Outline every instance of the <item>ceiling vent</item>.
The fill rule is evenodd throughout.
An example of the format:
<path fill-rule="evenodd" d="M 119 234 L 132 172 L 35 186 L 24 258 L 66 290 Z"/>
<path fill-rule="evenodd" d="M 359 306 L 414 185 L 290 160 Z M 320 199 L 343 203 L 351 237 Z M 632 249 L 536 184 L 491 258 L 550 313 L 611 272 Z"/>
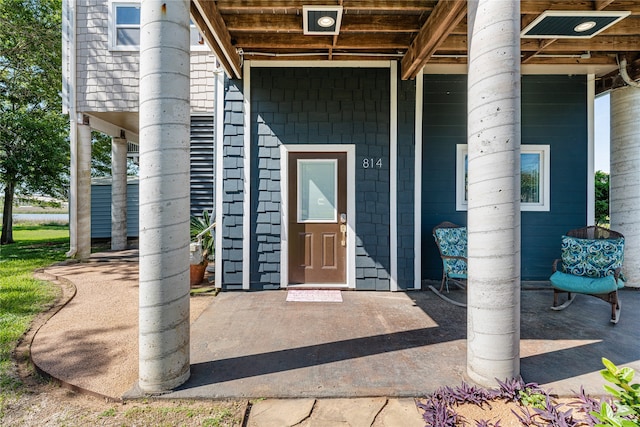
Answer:
<path fill-rule="evenodd" d="M 303 6 L 303 26 L 305 35 L 336 35 L 339 33 L 343 10 L 342 6 Z"/>
<path fill-rule="evenodd" d="M 521 33 L 521 38 L 590 38 L 603 31 L 621 20 L 631 13 L 628 11 L 557 11 L 545 11 L 525 28 Z"/>

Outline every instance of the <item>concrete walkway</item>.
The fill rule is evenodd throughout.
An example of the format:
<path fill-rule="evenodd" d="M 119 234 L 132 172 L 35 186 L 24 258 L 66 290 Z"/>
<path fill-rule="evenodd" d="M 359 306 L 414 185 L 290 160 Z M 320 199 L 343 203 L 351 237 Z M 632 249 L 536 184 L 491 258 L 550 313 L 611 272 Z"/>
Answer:
<path fill-rule="evenodd" d="M 341 292 L 343 302 L 286 302 L 287 290 L 255 292 L 222 292 L 216 297 L 192 297 L 191 379 L 166 398 L 226 398 L 243 399 L 268 398 L 253 404 L 248 425 L 296 425 L 288 418 L 308 423 L 312 418 L 320 424 L 335 425 L 353 418 L 364 422 L 349 425 L 424 425 L 412 401 L 445 385 L 459 385 L 466 377 L 466 309 L 446 303 L 428 291 L 400 293 L 378 292 Z M 101 395 L 115 398 L 134 393 L 137 376 L 137 261 L 135 252 L 96 254 L 89 263 L 47 268 L 48 278 L 72 282 L 78 291 L 68 304 L 39 330 L 31 348 L 34 363 L 41 369 L 68 384 Z M 628 289 L 622 292 L 623 311 L 618 326 L 609 324 L 609 305 L 592 297 L 578 296 L 572 306 L 561 312 L 549 311 L 552 295 L 550 289 L 536 290 L 525 288 L 522 293 L 521 328 L 521 373 L 526 381 L 537 382 L 559 395 L 571 395 L 583 385 L 588 394 L 601 395 L 603 382 L 599 374 L 603 355 L 618 364 L 640 370 L 640 332 L 636 311 L 640 304 L 640 292 Z"/>

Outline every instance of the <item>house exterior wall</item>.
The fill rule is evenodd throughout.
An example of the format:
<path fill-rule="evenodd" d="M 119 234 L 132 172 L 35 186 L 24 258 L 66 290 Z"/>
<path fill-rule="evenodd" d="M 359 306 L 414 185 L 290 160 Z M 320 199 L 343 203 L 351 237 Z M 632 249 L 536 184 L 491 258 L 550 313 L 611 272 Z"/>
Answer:
<path fill-rule="evenodd" d="M 92 180 L 91 197 L 91 238 L 111 238 L 111 192 L 112 190 L 110 178 L 99 178 Z M 137 178 L 129 177 L 127 184 L 127 237 L 139 237 L 139 187 Z"/>
<path fill-rule="evenodd" d="M 588 150 L 587 119 L 587 82 L 585 76 L 524 75 L 522 79 L 522 144 L 549 144 L 551 151 L 551 193 L 550 210 L 546 212 L 523 211 L 521 215 L 522 233 L 522 280 L 549 280 L 551 262 L 560 255 L 560 237 L 569 230 L 585 225 L 587 212 L 587 156 Z M 467 116 L 466 99 L 466 75 L 426 75 L 424 89 L 424 106 L 422 229 L 423 279 L 441 279 L 442 265 L 431 232 L 434 226 L 444 220 L 466 225 L 466 211 L 456 211 L 456 144 L 467 144 L 466 125 Z"/>
<path fill-rule="evenodd" d="M 252 188 L 250 228 L 252 261 L 250 279 L 252 289 L 277 288 L 280 282 L 280 212 L 281 206 L 280 183 L 281 166 L 279 156 L 280 144 L 356 144 L 356 163 L 366 158 L 381 158 L 385 160 L 380 170 L 359 168 L 356 172 L 357 198 L 356 229 L 357 235 L 356 278 L 359 289 L 389 289 L 389 74 L 389 69 L 363 69 L 251 68 L 251 94 Z M 223 223 L 222 280 L 225 287 L 238 287 L 242 285 L 243 165 L 244 127 L 242 81 L 226 81 L 225 93 L 223 165 Z"/>
<path fill-rule="evenodd" d="M 224 91 L 224 121 L 222 154 L 223 158 L 222 205 L 223 214 L 221 227 L 215 232 L 222 232 L 222 282 L 226 288 L 242 287 L 243 257 L 243 164 L 244 124 L 242 80 L 226 80 Z"/>
<path fill-rule="evenodd" d="M 76 2 L 77 76 L 77 111 L 92 112 L 138 112 L 139 51 L 115 51 L 109 49 L 108 38 L 108 26 L 109 2 L 105 0 L 80 0 Z M 216 69 L 215 58 L 210 51 L 197 48 L 191 50 L 191 108 L 193 112 L 212 112 L 214 105 L 214 73 Z M 69 73 L 68 63 L 62 66 Z M 64 58 L 70 58 L 68 54 Z"/>
<path fill-rule="evenodd" d="M 414 184 L 415 178 L 415 116 L 416 86 L 415 81 L 400 81 L 398 89 L 398 151 L 397 184 L 398 252 L 398 276 L 397 280 L 399 289 L 410 289 L 414 287 L 414 265 L 415 261 L 414 254 L 415 235 L 414 230 L 415 188 Z"/>
<path fill-rule="evenodd" d="M 256 288 L 280 286 L 280 217 L 281 201 L 279 177 L 280 169 L 279 144 L 354 144 L 356 148 L 356 282 L 356 289 L 390 290 L 389 205 L 389 169 L 390 69 L 342 68 L 329 69 L 307 68 L 251 68 L 251 118 L 253 150 L 252 167 L 253 187 L 251 212 L 252 260 L 251 285 Z M 363 159 L 382 159 L 380 167 L 362 168 Z"/>

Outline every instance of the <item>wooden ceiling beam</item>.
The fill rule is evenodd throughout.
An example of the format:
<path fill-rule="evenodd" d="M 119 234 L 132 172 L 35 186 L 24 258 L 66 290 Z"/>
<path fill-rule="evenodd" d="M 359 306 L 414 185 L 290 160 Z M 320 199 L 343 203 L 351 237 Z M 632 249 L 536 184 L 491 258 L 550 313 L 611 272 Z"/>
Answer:
<path fill-rule="evenodd" d="M 388 16 L 382 15 L 343 15 L 340 33 L 367 33 L 372 32 L 395 33 L 417 33 L 420 28 L 420 16 L 392 15 Z M 303 21 L 302 16 L 292 15 L 281 15 L 277 16 L 261 14 L 231 15 L 223 15 L 228 31 L 232 34 L 237 32 L 301 33 L 303 33 Z"/>
<path fill-rule="evenodd" d="M 564 52 L 568 51 L 585 52 L 614 52 L 637 51 L 640 44 L 640 36 L 601 36 L 583 40 L 581 39 L 558 39 L 552 44 L 548 45 L 545 49 L 546 52 Z M 537 52 L 540 48 L 539 39 L 521 39 L 521 50 Z"/>
<path fill-rule="evenodd" d="M 539 48 L 537 51 L 528 53 L 523 57 L 522 64 L 528 63 L 529 61 L 548 47 L 559 39 L 542 39 L 540 42 Z M 595 0 L 593 4 L 593 9 L 596 11 L 600 11 L 610 5 L 614 0 Z M 616 27 L 617 25 L 612 26 Z"/>
<path fill-rule="evenodd" d="M 631 11 L 632 14 L 640 14 L 640 2 L 632 0 L 617 0 L 614 2 L 609 2 L 605 1 L 601 2 L 590 0 L 543 1 L 537 0 L 521 0 L 520 4 L 521 14 L 532 14 L 537 15 L 546 10 L 580 11 L 591 10 Z M 602 7 L 602 9 L 594 9 L 597 7 Z"/>
<path fill-rule="evenodd" d="M 196 24 L 212 49 L 225 70 L 228 76 L 232 78 L 242 78 L 242 61 L 236 49 L 231 42 L 231 37 L 227 29 L 223 19 L 218 11 L 214 2 L 203 0 L 193 0 L 191 3 L 191 14 Z"/>
<path fill-rule="evenodd" d="M 223 14 L 301 14 L 303 5 L 338 5 L 340 0 L 272 0 L 267 2 L 263 0 L 247 0 L 240 2 L 236 0 L 217 0 L 217 9 Z M 356 14 L 361 13 L 415 13 L 419 14 L 426 10 L 432 10 L 437 2 L 436 0 L 425 1 L 407 0 L 350 0 L 344 5 L 344 12 L 347 14 L 352 13 Z"/>
<path fill-rule="evenodd" d="M 466 14 L 467 6 L 466 0 L 450 0 L 446 1 L 439 1 L 418 34 L 413 41 L 401 61 L 401 78 L 405 80 L 414 78 L 420 70 L 457 25 L 463 18 Z"/>
<path fill-rule="evenodd" d="M 365 50 L 405 50 L 410 40 L 410 35 L 399 33 L 386 34 L 382 33 L 370 35 L 364 38 L 357 34 L 343 34 L 338 37 L 335 46 L 332 35 L 322 36 L 310 36 L 294 34 L 273 34 L 263 35 L 238 33 L 236 38 L 238 45 L 242 46 L 245 51 L 252 49 L 276 50 L 283 49 L 302 51 L 306 49 L 328 49 L 332 47 L 336 49 Z"/>

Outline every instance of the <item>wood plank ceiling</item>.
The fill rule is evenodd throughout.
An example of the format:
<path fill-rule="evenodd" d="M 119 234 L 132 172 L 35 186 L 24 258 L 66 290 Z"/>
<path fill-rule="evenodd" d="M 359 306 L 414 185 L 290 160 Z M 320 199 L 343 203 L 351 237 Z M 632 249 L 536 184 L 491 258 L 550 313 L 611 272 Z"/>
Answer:
<path fill-rule="evenodd" d="M 400 72 L 403 79 L 412 79 L 424 65 L 444 64 L 453 65 L 466 64 L 467 49 L 466 0 L 203 0 L 192 0 L 191 11 L 195 22 L 229 74 L 241 78 L 243 60 L 352 60 L 383 59 L 400 61 Z M 625 58 L 628 64 L 627 70 L 632 79 L 640 78 L 640 1 L 620 0 L 569 0 L 559 1 L 521 0 L 521 29 L 525 27 L 547 10 L 576 11 L 627 11 L 631 14 L 593 38 L 521 38 L 522 65 L 564 66 L 563 70 L 569 70 L 573 67 L 589 67 L 598 79 L 598 92 L 621 83 L 618 70 L 618 62 Z M 343 6 L 341 26 L 337 35 L 304 35 L 303 30 L 303 5 L 312 6 Z"/>

